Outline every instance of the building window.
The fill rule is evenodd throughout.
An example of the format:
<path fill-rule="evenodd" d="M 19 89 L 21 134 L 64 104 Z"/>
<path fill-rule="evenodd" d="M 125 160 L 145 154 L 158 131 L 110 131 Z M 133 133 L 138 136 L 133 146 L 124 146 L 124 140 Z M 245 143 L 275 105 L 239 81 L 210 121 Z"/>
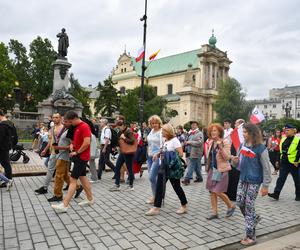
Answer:
<path fill-rule="evenodd" d="M 166 93 L 170 95 L 173 94 L 173 85 L 172 84 L 168 84 L 167 86 L 167 90 L 168 92 Z"/>
<path fill-rule="evenodd" d="M 121 70 L 121 73 L 123 73 L 123 67 Z"/>
<path fill-rule="evenodd" d="M 297 100 L 297 106 L 300 107 L 300 100 Z"/>
<path fill-rule="evenodd" d="M 273 104 L 273 108 L 276 108 L 276 104 Z"/>
<path fill-rule="evenodd" d="M 120 87 L 120 93 L 124 95 L 126 90 L 125 87 Z"/>
<path fill-rule="evenodd" d="M 124 68 L 124 72 L 126 72 L 126 68 Z"/>
<path fill-rule="evenodd" d="M 155 85 L 154 89 L 156 96 L 158 92 L 158 87 L 156 86 Z"/>
<path fill-rule="evenodd" d="M 267 105 L 264 105 L 264 109 L 267 109 Z"/>

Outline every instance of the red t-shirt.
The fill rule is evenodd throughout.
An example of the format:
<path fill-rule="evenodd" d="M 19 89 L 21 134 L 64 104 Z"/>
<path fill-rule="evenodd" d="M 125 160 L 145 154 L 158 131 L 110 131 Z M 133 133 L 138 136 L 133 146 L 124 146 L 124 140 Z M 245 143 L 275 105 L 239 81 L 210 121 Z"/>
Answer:
<path fill-rule="evenodd" d="M 84 140 L 84 138 L 89 137 L 90 139 L 91 135 L 91 130 L 89 126 L 89 125 L 84 122 L 80 122 L 75 128 L 73 140 L 73 147 L 75 151 L 78 151 L 82 145 Z M 84 161 L 89 161 L 90 159 L 90 145 L 86 150 L 80 153 L 80 159 Z"/>

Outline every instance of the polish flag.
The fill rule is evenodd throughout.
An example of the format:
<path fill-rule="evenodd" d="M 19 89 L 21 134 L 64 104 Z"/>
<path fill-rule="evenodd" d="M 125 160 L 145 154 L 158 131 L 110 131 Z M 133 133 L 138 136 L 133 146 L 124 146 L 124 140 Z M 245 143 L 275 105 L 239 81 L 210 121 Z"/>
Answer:
<path fill-rule="evenodd" d="M 240 155 L 241 154 L 247 157 L 251 158 L 255 158 L 256 155 L 255 152 L 254 152 L 250 149 L 244 146 L 243 145 L 240 151 Z"/>
<path fill-rule="evenodd" d="M 250 122 L 254 124 L 257 124 L 263 121 L 265 118 L 262 112 L 256 107 L 255 107 L 252 112 L 252 115 L 250 117 Z"/>
<path fill-rule="evenodd" d="M 135 59 L 136 62 L 138 62 L 143 59 L 143 58 L 145 54 L 145 52 L 144 47 L 141 47 L 138 52 L 137 57 Z"/>
<path fill-rule="evenodd" d="M 243 124 L 241 124 L 236 128 L 234 129 L 230 135 L 231 136 L 231 140 L 233 145 L 237 152 L 240 146 L 244 141 L 243 130 Z"/>

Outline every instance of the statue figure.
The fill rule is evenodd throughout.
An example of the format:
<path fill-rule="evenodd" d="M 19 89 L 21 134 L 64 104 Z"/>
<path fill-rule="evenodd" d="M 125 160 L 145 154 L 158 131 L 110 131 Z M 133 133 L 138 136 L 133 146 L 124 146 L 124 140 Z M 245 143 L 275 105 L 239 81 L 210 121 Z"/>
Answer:
<path fill-rule="evenodd" d="M 69 40 L 68 35 L 64 32 L 66 31 L 65 28 L 62 28 L 61 33 L 57 34 L 58 39 L 59 37 L 58 44 L 58 56 L 62 58 L 66 57 L 67 55 L 67 49 L 69 46 Z"/>

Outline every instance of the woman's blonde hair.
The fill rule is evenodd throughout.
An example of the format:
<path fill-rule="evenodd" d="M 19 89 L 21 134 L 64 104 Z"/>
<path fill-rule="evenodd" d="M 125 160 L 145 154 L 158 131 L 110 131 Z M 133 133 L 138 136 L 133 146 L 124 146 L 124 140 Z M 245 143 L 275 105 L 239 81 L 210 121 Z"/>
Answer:
<path fill-rule="evenodd" d="M 166 133 L 165 132 L 166 136 L 164 137 L 169 140 L 175 137 L 176 136 L 175 131 L 173 127 L 170 123 L 166 123 L 168 124 L 164 124 L 162 127 L 162 128 Z"/>
<path fill-rule="evenodd" d="M 148 119 L 148 123 L 152 128 L 151 124 L 153 121 L 157 121 L 159 124 L 160 129 L 162 126 L 162 122 L 161 118 L 157 115 L 153 115 Z"/>

